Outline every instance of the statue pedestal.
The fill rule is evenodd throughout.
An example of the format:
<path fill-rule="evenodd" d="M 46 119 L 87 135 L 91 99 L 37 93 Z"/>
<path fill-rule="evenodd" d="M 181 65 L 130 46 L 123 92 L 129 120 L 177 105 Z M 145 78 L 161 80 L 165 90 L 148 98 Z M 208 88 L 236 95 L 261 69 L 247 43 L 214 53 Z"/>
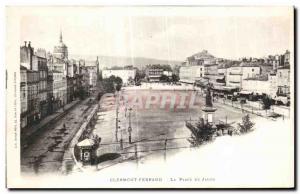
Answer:
<path fill-rule="evenodd" d="M 214 124 L 215 120 L 214 122 L 215 118 L 214 119 L 215 115 L 215 112 L 217 109 L 213 107 L 204 106 L 206 107 L 202 108 L 203 113 L 204 111 L 203 116 L 203 118 L 206 124 L 208 123 L 209 124 Z"/>

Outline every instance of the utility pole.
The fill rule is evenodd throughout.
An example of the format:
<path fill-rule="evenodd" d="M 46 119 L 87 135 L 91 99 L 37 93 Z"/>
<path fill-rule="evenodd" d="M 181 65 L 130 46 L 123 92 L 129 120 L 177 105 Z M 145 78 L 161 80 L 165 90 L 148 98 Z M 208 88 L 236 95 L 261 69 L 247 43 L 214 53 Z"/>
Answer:
<path fill-rule="evenodd" d="M 129 138 L 128 136 L 129 140 L 130 145 L 132 143 L 131 140 L 131 134 L 132 130 L 131 123 L 131 114 L 132 108 L 129 108 L 129 123 L 128 132 Z"/>
<path fill-rule="evenodd" d="M 119 122 L 118 115 L 118 109 L 116 109 L 116 123 L 115 136 L 117 142 L 118 140 L 118 133 L 117 135 L 119 126 L 118 124 Z"/>
<path fill-rule="evenodd" d="M 138 155 L 137 144 L 134 144 L 135 156 L 136 164 L 137 169 L 138 167 Z"/>
<path fill-rule="evenodd" d="M 116 127 L 115 131 L 116 129 L 115 134 L 116 142 L 118 142 L 118 135 L 119 123 L 120 121 L 118 115 L 119 117 L 119 109 L 118 111 L 119 107 L 119 101 L 117 98 L 116 109 Z"/>
<path fill-rule="evenodd" d="M 167 148 L 167 139 L 165 139 L 164 146 L 164 161 L 166 162 Z"/>

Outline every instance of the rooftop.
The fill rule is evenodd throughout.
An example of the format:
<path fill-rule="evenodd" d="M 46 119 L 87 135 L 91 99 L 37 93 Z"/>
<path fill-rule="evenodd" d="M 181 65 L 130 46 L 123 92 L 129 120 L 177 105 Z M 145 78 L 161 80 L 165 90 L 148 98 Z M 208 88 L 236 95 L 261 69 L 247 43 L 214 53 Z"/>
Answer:
<path fill-rule="evenodd" d="M 278 69 L 290 69 L 290 65 L 286 65 L 288 66 L 278 67 Z"/>
<path fill-rule="evenodd" d="M 48 72 L 57 73 L 62 73 L 62 72 L 57 70 L 53 70 Z"/>
<path fill-rule="evenodd" d="M 95 144 L 94 140 L 90 139 L 86 139 L 82 141 L 77 144 L 77 146 L 82 147 L 86 147 L 93 146 Z"/>
<path fill-rule="evenodd" d="M 202 50 L 202 51 L 195 54 L 190 57 L 196 58 L 194 57 L 198 58 L 204 58 L 202 59 L 212 58 L 210 59 L 216 58 L 206 50 Z"/>
<path fill-rule="evenodd" d="M 251 78 L 247 78 L 244 80 L 250 80 L 263 81 L 268 81 L 268 76 L 266 75 L 262 75 L 257 77 Z"/>
<path fill-rule="evenodd" d="M 25 66 L 21 65 L 20 66 L 20 70 L 27 70 L 27 68 Z"/>
<path fill-rule="evenodd" d="M 251 62 L 243 62 L 239 65 L 242 67 L 259 67 L 259 63 Z"/>

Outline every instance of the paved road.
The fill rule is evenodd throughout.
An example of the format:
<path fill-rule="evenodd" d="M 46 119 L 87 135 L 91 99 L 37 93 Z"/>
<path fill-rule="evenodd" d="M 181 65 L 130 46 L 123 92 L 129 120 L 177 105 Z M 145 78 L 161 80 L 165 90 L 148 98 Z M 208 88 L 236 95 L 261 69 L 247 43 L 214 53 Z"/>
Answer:
<path fill-rule="evenodd" d="M 80 103 L 61 119 L 56 123 L 52 126 L 51 126 L 38 136 L 34 142 L 27 148 L 22 152 L 21 157 L 21 168 L 22 172 L 29 173 L 48 173 L 59 172 L 64 151 L 68 144 L 79 128 L 84 119 L 84 117 L 88 115 L 89 109 L 91 105 L 88 98 Z M 65 124 L 66 130 L 63 129 Z"/>

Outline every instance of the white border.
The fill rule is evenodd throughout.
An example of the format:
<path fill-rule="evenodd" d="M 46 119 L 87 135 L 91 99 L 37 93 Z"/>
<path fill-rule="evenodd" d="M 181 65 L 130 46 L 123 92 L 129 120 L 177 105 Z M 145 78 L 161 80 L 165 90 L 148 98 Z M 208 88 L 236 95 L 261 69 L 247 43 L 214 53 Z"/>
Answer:
<path fill-rule="evenodd" d="M 0 2 L 1 6 L 0 7 L 0 26 L 1 24 L 0 32 L 1 34 L 0 39 L 1 47 L 0 58 L 1 62 L 0 69 L 0 76 L 2 79 L 0 82 L 0 97 L 1 101 L 0 112 L 0 118 L 1 132 L 0 136 L 2 137 L 1 146 L 0 162 L 3 164 L 5 163 L 5 122 L 5 67 L 5 26 L 5 6 L 8 5 L 112 5 L 116 6 L 125 5 L 186 5 L 184 6 L 191 5 L 219 5 L 241 5 L 245 6 L 250 5 L 294 5 L 298 10 L 300 6 L 300 2 L 296 0 L 275 0 L 271 1 L 265 0 L 254 0 L 250 1 L 234 0 L 220 1 L 222 0 L 204 0 L 200 1 L 194 0 L 179 1 L 155 0 L 150 1 L 142 0 L 133 0 L 125 2 L 120 0 L 79 0 L 46 0 L 48 1 L 32 0 L 25 1 L 17 0 L 6 0 Z M 6 193 L 10 192 L 5 188 L 5 166 L 6 165 L 1 165 L 1 173 L 0 177 L 1 183 L 1 192 Z M 299 26 L 299 21 L 297 18 L 296 25 Z M 298 45 L 298 37 L 295 43 L 295 45 Z M 297 75 L 299 75 L 299 66 L 297 69 Z M 298 34 L 298 30 L 294 37 L 297 37 L 299 33 Z M 295 65 L 299 64 L 297 59 L 297 61 L 295 61 Z M 299 56 L 299 50 L 297 50 L 297 56 Z M 299 87 L 299 82 L 297 86 L 296 91 Z M 57 193 L 63 192 L 62 190 Z M 294 119 L 298 120 L 298 117 Z M 299 133 L 297 138 L 299 139 Z M 31 193 L 32 191 L 28 191 Z"/>

